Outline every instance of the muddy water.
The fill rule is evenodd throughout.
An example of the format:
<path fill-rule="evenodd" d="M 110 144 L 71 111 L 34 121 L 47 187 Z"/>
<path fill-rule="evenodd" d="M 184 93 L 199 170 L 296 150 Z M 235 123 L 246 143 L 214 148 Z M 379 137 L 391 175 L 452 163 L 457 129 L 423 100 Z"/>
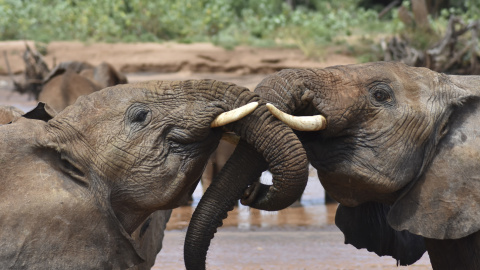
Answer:
<path fill-rule="evenodd" d="M 218 231 L 209 249 L 207 263 L 209 269 L 246 269 L 250 270 L 269 269 L 417 269 L 432 269 L 427 255 L 413 265 L 406 267 L 397 267 L 395 260 L 390 257 L 380 257 L 363 249 L 359 250 L 350 245 L 343 244 L 343 236 L 334 224 L 336 205 L 324 205 L 324 192 L 312 168 L 306 190 L 299 205 L 276 212 L 266 212 L 248 208 L 240 205 L 230 212 L 222 227 Z M 154 269 L 184 269 L 183 258 L 183 243 L 187 226 L 194 209 L 201 197 L 201 190 L 199 186 L 194 194 L 194 201 L 192 206 L 178 208 L 174 210 L 171 218 L 168 224 L 162 250 L 158 256 Z M 129 81 L 159 80 L 174 80 L 208 78 L 234 82 L 252 89 L 266 75 L 257 75 L 239 76 L 228 74 L 196 74 L 186 73 L 164 74 L 128 74 Z M 11 92 L 12 85 L 8 78 L 0 76 L 0 105 L 12 105 L 27 111 L 35 106 L 36 102 L 23 95 L 16 94 Z M 262 181 L 268 182 L 270 178 L 266 173 Z"/>
<path fill-rule="evenodd" d="M 418 262 L 411 266 L 405 267 L 397 267 L 395 260 L 390 257 L 380 257 L 365 250 L 358 250 L 352 246 L 343 244 L 343 236 L 333 223 L 337 204 L 324 205 L 324 191 L 317 178 L 315 170 L 311 167 L 309 181 L 300 204 L 277 212 L 270 212 L 253 209 L 240 205 L 230 212 L 222 227 L 218 231 L 212 241 L 207 257 L 208 269 L 249 269 L 253 270 L 280 269 L 420 269 L 431 269 L 428 255 L 424 255 Z M 196 188 L 193 206 L 183 207 L 175 209 L 168 224 L 164 242 L 164 246 L 157 259 L 154 269 L 184 269 L 183 260 L 183 243 L 188 223 L 196 205 L 201 197 L 201 187 Z M 265 172 L 262 181 L 268 183 L 270 176 Z"/>
<path fill-rule="evenodd" d="M 324 191 L 318 179 L 314 168 L 310 166 L 310 173 L 308 186 L 302 196 L 300 203 L 280 211 L 271 212 L 254 209 L 244 206 L 240 204 L 228 213 L 228 218 L 224 220 L 222 228 L 227 228 L 231 230 L 254 231 L 270 230 L 271 228 L 294 229 L 298 229 L 316 227 L 323 227 L 334 224 L 335 212 L 337 208 L 337 204 L 325 204 Z M 191 207 L 182 207 L 175 209 L 167 226 L 167 230 L 184 230 L 188 225 L 191 216 L 202 195 L 202 189 L 200 184 L 193 193 L 193 202 Z M 267 184 L 271 184 L 271 175 L 268 171 L 262 174 L 261 182 Z"/>

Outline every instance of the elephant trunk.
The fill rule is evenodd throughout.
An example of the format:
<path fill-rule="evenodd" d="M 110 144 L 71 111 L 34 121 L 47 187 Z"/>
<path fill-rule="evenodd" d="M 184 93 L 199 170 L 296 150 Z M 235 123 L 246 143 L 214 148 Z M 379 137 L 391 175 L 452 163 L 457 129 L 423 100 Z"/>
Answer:
<path fill-rule="evenodd" d="M 307 109 L 310 104 L 313 97 L 312 92 L 308 89 L 316 86 L 308 86 L 307 83 L 313 81 L 313 76 L 319 76 L 315 73 L 321 70 L 309 70 L 287 69 L 271 75 L 262 80 L 255 89 L 255 93 L 271 103 L 284 112 L 291 114 Z M 269 162 L 270 166 L 270 170 L 273 176 L 273 185 L 271 186 L 260 184 L 259 190 L 259 194 L 255 196 L 257 199 L 251 203 L 245 203 L 246 200 L 242 200 L 242 203 L 258 209 L 271 211 L 283 209 L 294 202 L 289 201 L 282 204 L 278 201 L 280 196 L 283 198 L 298 199 L 304 190 L 304 186 L 291 184 L 301 181 L 279 181 L 280 177 L 275 175 L 276 171 L 280 174 L 297 174 L 298 171 L 276 168 Z M 263 148 L 273 152 L 266 154 L 283 156 L 285 162 L 278 162 L 277 164 L 284 166 L 289 163 L 298 162 L 297 167 L 301 158 L 305 159 L 302 164 L 308 164 L 307 158 L 302 156 L 295 156 L 298 152 L 275 146 L 263 146 Z M 293 137 L 280 135 L 280 132 L 286 129 L 270 118 L 263 122 L 270 132 L 276 137 L 272 140 L 278 142 L 288 145 L 291 141 L 299 139 L 292 133 Z M 260 144 L 265 141 L 249 137 L 250 133 L 240 136 L 250 142 Z M 294 178 L 294 175 L 289 176 L 285 175 L 285 177 Z M 277 125 L 277 130 L 271 125 Z M 259 111 L 265 108 L 266 106 L 258 110 Z M 271 205 L 275 201 L 275 206 Z"/>
<path fill-rule="evenodd" d="M 272 104 L 281 111 L 289 114 L 296 115 L 300 112 L 306 110 L 311 104 L 311 99 L 313 98 L 313 94 L 312 90 L 316 88 L 322 87 L 318 79 L 320 75 L 317 73 L 325 71 L 318 69 L 285 69 L 264 78 L 257 86 L 254 91 L 257 94 L 262 98 Z"/>
<path fill-rule="evenodd" d="M 260 106 L 250 115 L 235 123 L 225 126 L 241 136 L 242 140 L 230 159 L 205 193 L 195 211 L 190 222 L 185 242 L 184 256 L 187 269 L 204 269 L 207 251 L 217 227 L 222 225 L 222 220 L 227 216 L 227 212 L 232 209 L 236 201 L 240 199 L 246 188 L 256 180 L 265 169 L 269 168 L 273 177 L 273 186 L 262 186 L 250 205 L 255 208 L 274 211 L 282 209 L 293 203 L 303 192 L 308 179 L 308 163 L 305 151 L 297 137 L 290 128 L 270 114 L 262 101 Z M 257 96 L 250 94 L 258 100 Z"/>
<path fill-rule="evenodd" d="M 229 159 L 221 171 L 215 178 L 204 194 L 193 214 L 187 231 L 184 248 L 184 258 L 186 269 L 205 269 L 206 256 L 211 240 L 216 232 L 218 227 L 222 226 L 222 220 L 227 217 L 227 212 L 233 209 L 235 204 L 242 195 L 246 187 L 259 177 L 267 165 L 262 156 L 258 154 L 256 150 L 244 141 L 240 141 L 233 155 L 238 158 L 233 159 Z M 243 174 L 238 172 L 239 167 L 242 169 Z"/>

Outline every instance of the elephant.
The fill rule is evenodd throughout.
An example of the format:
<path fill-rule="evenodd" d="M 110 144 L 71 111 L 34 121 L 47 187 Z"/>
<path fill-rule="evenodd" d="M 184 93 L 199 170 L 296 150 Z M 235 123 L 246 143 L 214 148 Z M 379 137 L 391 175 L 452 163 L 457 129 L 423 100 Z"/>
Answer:
<path fill-rule="evenodd" d="M 139 228 L 132 233 L 132 237 L 139 251 L 143 254 L 145 261 L 142 263 L 130 269 L 138 269 L 136 270 L 145 269 L 150 269 L 155 264 L 156 256 L 160 251 L 162 247 L 162 243 L 166 226 L 171 214 L 172 210 L 159 210 L 154 212 L 151 216 L 147 218 L 145 222 L 140 225 Z M 12 106 L 0 106 L 0 125 L 7 124 L 21 118 L 24 112 L 19 109 Z M 51 109 L 49 117 L 56 113 Z"/>
<path fill-rule="evenodd" d="M 79 96 L 92 93 L 109 86 L 113 86 L 119 84 L 124 84 L 128 82 L 126 77 L 122 74 L 114 69 L 110 64 L 103 62 L 97 67 L 85 62 L 70 61 L 68 62 L 63 62 L 56 66 L 43 80 L 43 86 L 38 96 L 38 101 L 46 103 L 55 110 L 60 111 L 69 105 L 73 104 Z"/>
<path fill-rule="evenodd" d="M 255 88 L 255 93 L 268 102 L 269 110 L 278 117 L 285 120 L 295 132 L 307 152 L 308 160 L 317 170 L 320 181 L 329 194 L 340 203 L 336 216 L 336 224 L 345 235 L 345 242 L 381 255 L 391 255 L 402 265 L 412 264 L 427 251 L 434 269 L 480 269 L 480 185 L 478 179 L 480 175 L 480 140 L 478 128 L 480 116 L 480 77 L 441 74 L 425 68 L 413 67 L 393 62 L 376 62 L 361 64 L 329 67 L 322 69 L 285 69 L 267 77 Z M 321 130 L 312 129 L 298 129 L 295 125 L 299 120 L 322 116 L 326 119 L 326 128 Z"/>
<path fill-rule="evenodd" d="M 103 62 L 99 66 L 94 66 L 87 62 L 67 61 L 59 64 L 47 75 L 43 81 L 43 86 L 38 98 L 39 101 L 47 103 L 54 111 L 59 112 L 75 102 L 78 97 L 95 92 L 106 87 L 118 84 L 124 84 L 128 82 L 125 76 L 114 69 L 110 64 Z M 156 256 L 161 250 L 165 227 L 171 215 L 171 210 L 160 210 L 153 213 L 131 236 L 144 256 L 145 262 L 135 266 L 135 269 L 150 269 L 155 263 Z"/>
<path fill-rule="evenodd" d="M 7 124 L 20 118 L 24 113 L 23 111 L 15 107 L 11 106 L 0 105 L 0 125 L 2 125 Z"/>
<path fill-rule="evenodd" d="M 116 70 L 111 64 L 102 61 L 99 65 L 95 66 L 87 62 L 71 61 L 67 61 L 61 63 L 54 68 L 46 77 L 43 81 L 47 81 L 56 76 L 63 73 L 65 70 L 69 69 L 79 74 L 93 82 L 102 88 L 113 86 L 119 84 L 124 84 L 129 83 L 125 75 Z"/>
<path fill-rule="evenodd" d="M 269 206 L 269 199 L 289 204 L 306 186 L 308 174 L 307 156 L 299 140 L 288 126 L 271 115 L 261 99 L 246 88 L 229 83 L 212 80 L 189 80 L 184 81 L 154 81 L 113 86 L 78 98 L 76 102 L 57 114 L 48 105 L 41 103 L 33 110 L 11 124 L 0 126 L 1 199 L 0 230 L 0 268 L 51 269 L 126 269 L 142 263 L 145 258 L 130 235 L 140 226 L 140 235 L 146 220 L 154 211 L 172 209 L 193 191 L 198 182 L 209 157 L 218 144 L 223 132 L 235 132 L 241 139 L 238 149 L 247 154 L 231 161 L 235 165 L 258 155 L 264 165 L 273 168 L 275 186 L 296 182 L 300 192 L 294 195 L 283 193 L 267 192 L 265 200 L 258 203 Z M 243 194 L 246 187 L 243 183 L 255 181 L 255 175 L 242 174 L 242 166 L 231 172 L 235 181 L 242 184 L 217 189 L 213 183 L 202 199 L 216 193 L 227 194 Z M 299 158 L 292 162 L 292 154 Z M 277 131 L 274 136 L 270 133 L 272 129 Z"/>

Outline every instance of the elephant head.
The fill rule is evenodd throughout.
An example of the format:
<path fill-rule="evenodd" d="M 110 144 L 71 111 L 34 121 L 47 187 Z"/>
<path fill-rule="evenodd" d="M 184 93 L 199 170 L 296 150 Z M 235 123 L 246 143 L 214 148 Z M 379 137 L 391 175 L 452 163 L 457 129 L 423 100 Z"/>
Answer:
<path fill-rule="evenodd" d="M 285 125 L 272 117 L 258 97 L 247 89 L 233 84 L 210 80 L 167 82 L 158 81 L 114 86 L 79 98 L 76 103 L 54 116 L 48 106 L 41 105 L 14 123 L 0 127 L 1 198 L 0 239 L 2 246 L 0 253 L 0 265 L 15 268 L 26 266 L 47 269 L 113 269 L 130 267 L 143 261 L 129 235 L 154 211 L 173 208 L 195 188 L 208 158 L 217 145 L 224 129 L 237 132 L 278 171 L 282 180 L 281 166 L 286 157 L 277 154 L 297 149 L 304 162 L 298 171 L 306 176 L 306 155 L 292 131 L 287 128 L 278 131 L 286 140 L 270 141 L 269 128 Z M 227 188 L 227 192 L 242 192 L 247 185 Z M 235 179 L 242 179 L 243 168 L 237 168 Z M 251 116 L 232 123 L 252 111 Z M 242 107 L 242 112 L 229 110 Z"/>
<path fill-rule="evenodd" d="M 392 255 L 403 264 L 409 264 L 421 257 L 425 250 L 422 237 L 438 239 L 456 239 L 480 230 L 479 200 L 478 184 L 480 148 L 475 125 L 478 123 L 480 76 L 458 76 L 442 74 L 423 68 L 409 67 L 400 63 L 379 62 L 356 65 L 338 66 L 321 69 L 291 69 L 281 71 L 266 78 L 256 87 L 255 92 L 290 117 L 324 115 L 328 125 L 323 131 L 296 131 L 307 152 L 308 159 L 317 170 L 321 182 L 329 194 L 341 204 L 337 212 L 336 223 L 346 235 L 346 241 L 358 247 L 365 247 L 382 255 Z"/>
<path fill-rule="evenodd" d="M 125 75 L 116 70 L 111 64 L 102 61 L 99 65 L 95 66 L 87 62 L 71 61 L 66 61 L 68 62 L 63 62 L 58 65 L 44 78 L 44 82 L 47 82 L 54 77 L 63 73 L 67 70 L 71 70 L 76 73 L 79 74 L 93 82 L 97 84 L 102 88 L 113 86 L 118 84 L 122 84 L 129 83 Z"/>
<path fill-rule="evenodd" d="M 82 95 L 87 95 L 109 86 L 113 86 L 119 84 L 124 84 L 128 82 L 125 76 L 113 68 L 110 64 L 103 62 L 99 66 L 94 66 L 86 62 L 68 61 L 70 62 L 63 62 L 58 65 L 44 78 L 42 90 L 38 95 L 37 100 L 49 104 L 49 106 L 58 112 L 75 102 L 78 97 Z"/>
<path fill-rule="evenodd" d="M 119 84 L 123 84 L 128 83 L 127 78 L 123 74 L 116 70 L 113 66 L 105 62 L 103 62 L 97 66 L 90 68 L 84 69 L 77 73 L 83 76 L 96 83 L 102 88 L 113 86 Z"/>

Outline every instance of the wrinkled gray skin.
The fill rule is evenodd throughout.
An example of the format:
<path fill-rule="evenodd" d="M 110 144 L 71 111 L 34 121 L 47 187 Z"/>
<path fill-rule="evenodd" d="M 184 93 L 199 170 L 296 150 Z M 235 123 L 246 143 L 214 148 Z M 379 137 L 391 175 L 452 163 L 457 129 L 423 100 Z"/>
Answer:
<path fill-rule="evenodd" d="M 4 106 L 0 105 L 0 125 L 7 124 L 11 122 L 16 120 L 21 117 L 24 113 L 23 111 L 19 109 L 12 106 Z"/>
<path fill-rule="evenodd" d="M 44 79 L 42 90 L 39 95 L 38 100 L 46 103 L 58 113 L 68 106 L 73 104 L 80 96 L 90 94 L 106 87 L 127 83 L 127 77 L 114 69 L 110 64 L 103 62 L 99 66 L 94 66 L 86 62 L 69 61 L 63 62 L 56 66 Z M 131 236 L 144 256 L 145 262 L 135 267 L 134 269 L 150 269 L 155 263 L 156 256 L 162 247 L 163 236 L 166 225 L 170 217 L 171 210 L 160 210 L 147 219 Z"/>
<path fill-rule="evenodd" d="M 127 83 L 126 77 L 122 74 L 114 69 L 110 64 L 103 62 L 97 66 L 92 66 L 90 63 L 72 61 L 70 62 L 62 62 L 52 70 L 44 80 L 42 89 L 38 97 L 38 101 L 46 103 L 52 108 L 58 112 L 62 110 L 66 107 L 74 103 L 79 96 L 83 95 L 87 95 L 106 87 Z"/>
<path fill-rule="evenodd" d="M 411 264 L 421 257 L 426 246 L 434 269 L 480 269 L 480 180 L 480 165 L 480 130 L 480 76 L 451 76 L 434 72 L 428 69 L 411 67 L 398 63 L 379 62 L 358 65 L 338 66 L 321 69 L 297 69 L 283 70 L 264 79 L 257 87 L 255 92 L 281 110 L 294 115 L 324 115 L 328 122 L 326 130 L 314 132 L 295 132 L 305 147 L 310 162 L 317 169 L 319 178 L 327 191 L 341 204 L 337 212 L 336 223 L 346 236 L 346 242 L 375 252 L 380 255 L 392 255 L 402 264 Z"/>
<path fill-rule="evenodd" d="M 111 87 L 80 98 L 76 102 L 52 118 L 50 109 L 42 104 L 12 124 L 0 126 L 0 179 L 2 188 L 0 192 L 0 227 L 0 268 L 29 269 L 124 269 L 142 263 L 145 259 L 130 235 L 156 210 L 172 209 L 195 188 L 209 156 L 218 144 L 223 129 L 235 132 L 243 138 L 244 147 L 268 161 L 267 165 L 275 168 L 277 184 L 289 179 L 287 170 L 295 171 L 295 176 L 304 175 L 300 180 L 306 182 L 308 172 L 306 154 L 296 136 L 282 123 L 269 114 L 263 103 L 248 117 L 221 128 L 210 128 L 211 121 L 221 113 L 260 99 L 246 88 L 211 80 L 164 82 L 158 81 Z M 283 153 L 293 153 L 303 160 L 296 170 Z M 244 192 L 246 185 L 223 187 L 227 192 L 213 189 L 213 193 Z M 268 126 L 277 128 L 285 140 L 276 140 L 268 134 Z M 254 182 L 254 178 L 244 180 L 237 168 L 234 181 Z M 275 193 L 272 199 L 283 201 L 291 199 Z"/>

